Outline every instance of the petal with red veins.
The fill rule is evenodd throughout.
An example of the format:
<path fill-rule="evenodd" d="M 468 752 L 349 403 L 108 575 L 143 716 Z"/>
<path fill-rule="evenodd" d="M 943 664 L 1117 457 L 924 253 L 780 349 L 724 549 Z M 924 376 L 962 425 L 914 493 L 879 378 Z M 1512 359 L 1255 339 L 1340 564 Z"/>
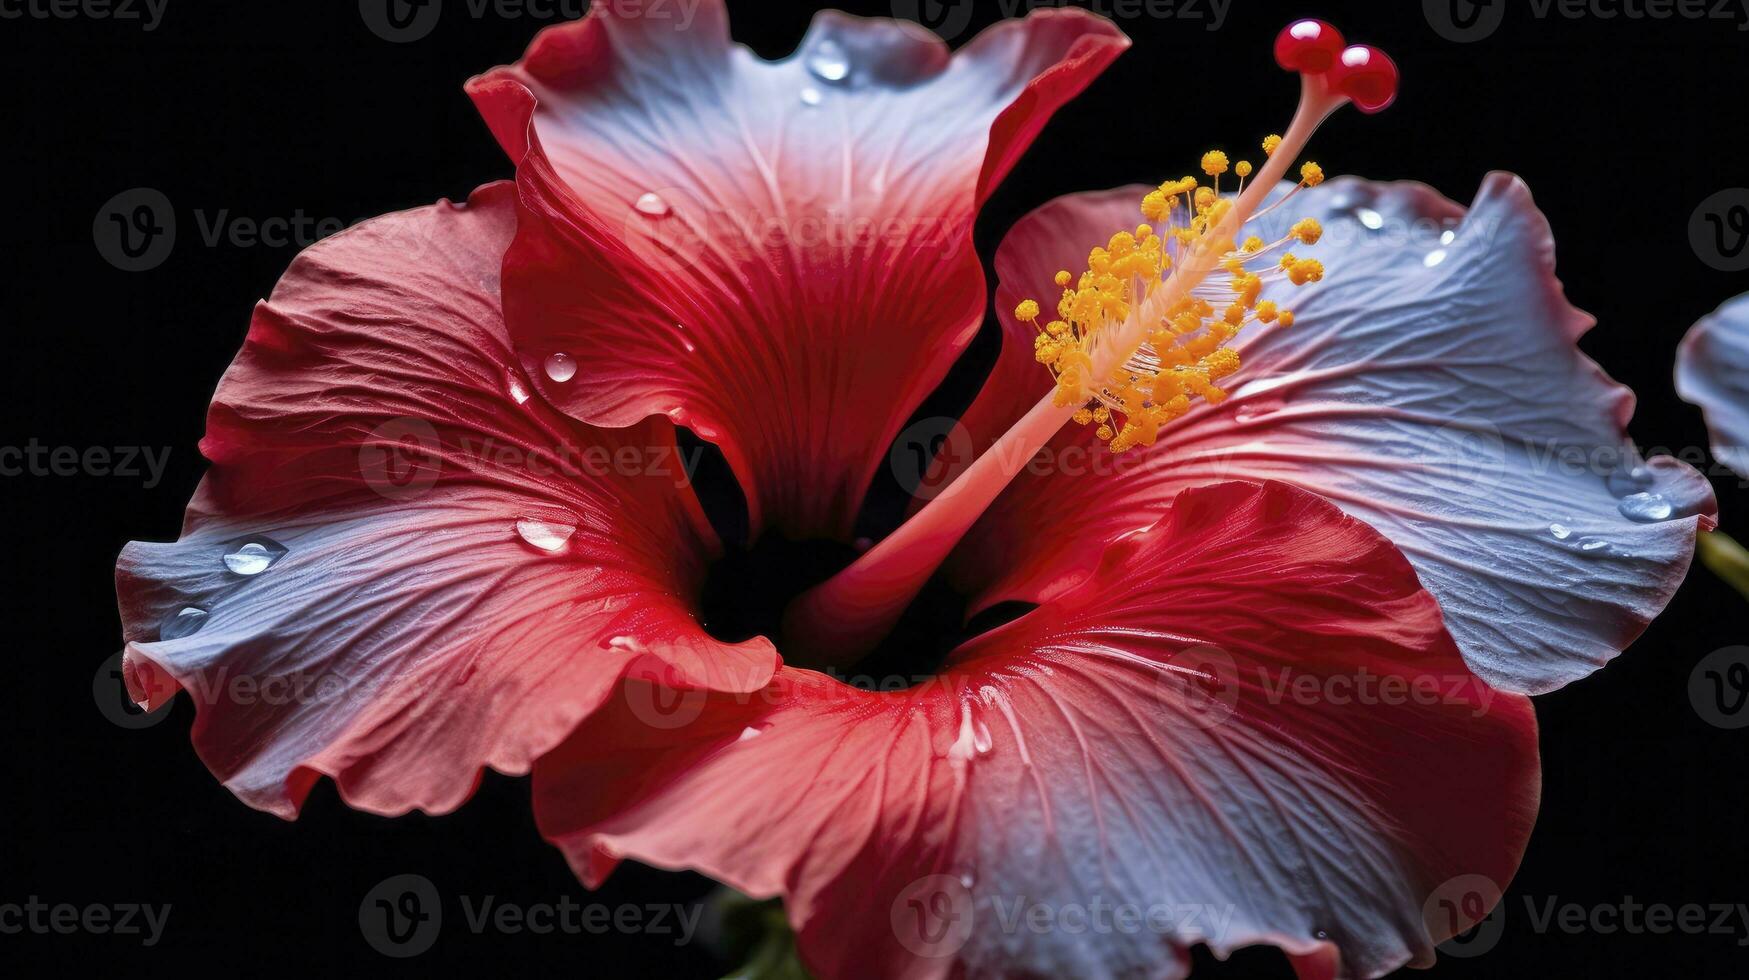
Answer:
<path fill-rule="evenodd" d="M 1184 976 L 1189 945 L 1206 942 L 1218 955 L 1261 942 L 1282 947 L 1305 968 L 1365 976 L 1432 961 L 1434 945 L 1487 909 L 1466 908 L 1454 922 L 1439 903 L 1455 881 L 1489 881 L 1491 901 L 1514 875 L 1536 813 L 1539 781 L 1534 713 L 1525 697 L 1491 691 L 1467 669 L 1407 560 L 1376 531 L 1320 498 L 1285 484 L 1230 483 L 1183 492 L 1156 525 L 1110 548 L 1094 578 L 957 650 L 936 680 L 900 693 L 868 693 L 812 672 L 784 667 L 768 690 L 749 698 L 703 697 L 689 726 L 648 725 L 634 698 L 602 710 L 535 768 L 539 822 L 588 883 L 598 883 L 620 858 L 699 870 L 756 896 L 783 895 L 808 965 L 823 977 Z M 1087 918 L 1103 906 L 1105 923 L 1128 922 L 1088 942 Z"/>
<path fill-rule="evenodd" d="M 1729 302 L 1694 325 L 1682 343 L 1678 355 L 1676 380 L 1681 398 L 1702 408 L 1711 434 L 1714 457 L 1735 472 L 1749 480 L 1749 294 Z"/>
<path fill-rule="evenodd" d="M 498 313 L 499 263 L 516 225 L 512 186 L 482 188 L 466 206 L 443 204 L 377 219 L 303 252 L 255 315 L 244 347 L 217 390 L 202 448 L 213 464 L 175 544 L 130 544 L 118 560 L 118 591 L 127 642 L 126 676 L 136 699 L 156 705 L 184 688 L 197 703 L 194 746 L 215 774 L 250 805 L 291 818 L 320 774 L 333 777 L 350 804 L 379 813 L 452 810 L 473 790 L 483 766 L 520 774 L 605 699 L 623 674 L 655 676 L 680 688 L 759 689 L 776 669 L 776 653 L 766 641 L 721 645 L 704 634 L 686 603 L 716 545 L 677 461 L 672 429 L 661 419 L 616 433 L 597 433 L 532 396 Z"/>
<path fill-rule="evenodd" d="M 1293 328 L 1250 327 L 1238 346 L 1244 366 L 1226 384 L 1233 396 L 1221 406 L 1202 405 L 1162 433 L 1160 446 L 1114 458 L 1101 452 L 1084 429 L 1065 432 L 995 505 L 952 561 L 957 580 L 989 601 L 1046 595 L 1095 561 L 1101 547 L 1186 488 L 1224 479 L 1279 479 L 1316 491 L 1378 528 L 1404 551 L 1445 611 L 1448 626 L 1473 669 L 1496 687 L 1543 693 L 1590 674 L 1638 637 L 1683 581 L 1698 531 L 1712 526 L 1715 506 L 1710 488 L 1696 471 L 1667 457 L 1643 463 L 1625 441 L 1633 398 L 1574 345 L 1594 320 L 1570 306 L 1554 273 L 1552 237 L 1521 180 L 1496 173 L 1467 212 L 1422 185 L 1337 180 L 1304 194 L 1261 222 L 1270 242 L 1302 215 L 1323 221 L 1324 242 L 1295 252 L 1322 260 L 1328 271 L 1322 283 L 1265 291 L 1299 316 Z M 1011 318 L 1018 298 L 1046 294 L 1056 269 L 1082 269 L 1088 247 L 1135 223 L 1142 187 L 1061 198 L 1020 222 L 1002 246 L 996 262 L 1005 338 L 1002 360 L 964 421 L 975 445 L 987 445 L 1050 385 L 1031 355 L 1033 328 Z"/>
<path fill-rule="evenodd" d="M 986 301 L 984 276 L 969 233 L 978 207 L 1054 111 L 1081 90 L 1128 44 L 1111 23 L 1078 10 L 1046 11 L 993 27 L 952 56 L 940 40 L 913 24 L 822 13 L 792 58 L 769 63 L 730 43 L 722 0 L 704 0 L 693 21 L 617 15 L 613 5 L 598 6 L 586 19 L 542 32 L 520 62 L 470 81 L 469 92 L 518 167 L 523 222 L 505 265 L 505 307 L 515 345 L 546 397 L 580 420 L 617 427 L 662 414 L 719 444 L 747 494 L 753 528 L 771 524 L 793 537 L 846 537 L 871 479 L 899 428 L 940 380 L 982 323 Z M 575 356 L 576 375 L 556 380 L 538 369 L 554 352 Z"/>

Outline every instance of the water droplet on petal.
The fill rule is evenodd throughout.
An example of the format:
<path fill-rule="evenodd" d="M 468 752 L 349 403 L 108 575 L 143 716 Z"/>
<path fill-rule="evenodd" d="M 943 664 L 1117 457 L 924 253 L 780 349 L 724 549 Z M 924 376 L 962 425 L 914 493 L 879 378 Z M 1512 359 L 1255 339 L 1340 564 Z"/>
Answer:
<path fill-rule="evenodd" d="M 634 206 L 640 213 L 657 218 L 665 217 L 672 213 L 672 208 L 662 196 L 653 192 L 648 192 L 639 197 Z"/>
<path fill-rule="evenodd" d="M 569 541 L 576 531 L 576 526 L 545 520 L 525 517 L 518 520 L 515 526 L 517 534 L 528 544 L 541 551 L 548 553 L 557 553 L 565 549 Z"/>
<path fill-rule="evenodd" d="M 1442 248 L 1428 253 L 1424 259 L 1424 265 L 1428 268 L 1433 268 L 1441 264 L 1446 259 L 1448 254 L 1446 250 Z"/>
<path fill-rule="evenodd" d="M 969 889 L 975 886 L 977 880 L 976 875 L 974 870 L 969 867 L 961 870 L 958 874 L 958 880 L 962 886 Z"/>
<path fill-rule="evenodd" d="M 1443 232 L 1440 238 L 1441 245 L 1450 245 L 1454 243 L 1457 237 L 1457 233 L 1451 229 Z"/>
<path fill-rule="evenodd" d="M 823 93 L 815 87 L 810 86 L 803 89 L 800 94 L 800 99 L 803 104 L 812 107 L 816 107 L 822 104 L 823 100 Z"/>
<path fill-rule="evenodd" d="M 763 729 L 755 726 L 748 726 L 743 729 L 736 741 L 746 741 L 757 737 L 763 734 Z"/>
<path fill-rule="evenodd" d="M 809 71 L 822 80 L 833 83 L 842 82 L 850 74 L 850 62 L 841 45 L 830 39 L 825 39 L 815 46 L 808 56 L 806 63 Z"/>
<path fill-rule="evenodd" d="M 1600 551 L 1609 547 L 1609 542 L 1603 539 L 1594 537 L 1587 537 L 1580 540 L 1578 546 L 1581 551 L 1587 553 L 1595 553 Z"/>
<path fill-rule="evenodd" d="M 513 371 L 507 375 L 507 390 L 514 401 L 519 405 L 525 404 L 530 400 L 531 396 L 518 375 Z"/>
<path fill-rule="evenodd" d="M 1557 523 L 1549 525 L 1549 532 L 1558 540 L 1565 540 L 1569 538 L 1572 532 L 1570 528 L 1564 525 Z"/>
<path fill-rule="evenodd" d="M 1646 523 L 1654 523 L 1668 520 L 1674 513 L 1674 507 L 1669 500 L 1661 494 L 1646 492 L 1638 492 L 1623 498 L 1617 506 L 1622 515 L 1637 522 Z"/>
<path fill-rule="evenodd" d="M 577 364 L 572 356 L 563 352 L 557 352 L 549 356 L 544 363 L 544 368 L 549 378 L 555 382 L 562 383 L 570 381 L 577 374 Z"/>
<path fill-rule="evenodd" d="M 1363 226 L 1370 230 L 1379 230 L 1383 228 L 1385 221 L 1383 216 L 1375 210 L 1368 208 L 1361 208 L 1356 213 L 1356 217 Z"/>
<path fill-rule="evenodd" d="M 185 607 L 176 613 L 170 616 L 161 624 L 159 632 L 159 641 L 167 641 L 179 639 L 196 634 L 205 624 L 208 618 L 208 612 L 195 607 Z"/>
<path fill-rule="evenodd" d="M 241 576 L 254 576 L 266 571 L 289 550 L 268 538 L 253 538 L 239 543 L 227 550 L 223 557 L 223 561 L 228 570 Z"/>

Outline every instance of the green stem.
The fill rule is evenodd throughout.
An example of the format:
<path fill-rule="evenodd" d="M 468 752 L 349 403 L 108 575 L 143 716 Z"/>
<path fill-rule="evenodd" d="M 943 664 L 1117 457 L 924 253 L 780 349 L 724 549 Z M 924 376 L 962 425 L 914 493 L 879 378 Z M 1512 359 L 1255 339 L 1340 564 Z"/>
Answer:
<path fill-rule="evenodd" d="M 1721 579 L 1749 598 L 1749 551 L 1722 531 L 1714 531 L 1699 536 L 1699 553 L 1703 564 Z"/>

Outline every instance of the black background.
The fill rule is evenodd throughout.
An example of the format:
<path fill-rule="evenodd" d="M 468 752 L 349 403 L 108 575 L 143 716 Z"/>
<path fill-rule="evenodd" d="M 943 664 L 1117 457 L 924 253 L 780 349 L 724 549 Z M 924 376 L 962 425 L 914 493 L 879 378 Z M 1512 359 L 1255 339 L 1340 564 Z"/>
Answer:
<path fill-rule="evenodd" d="M 112 560 L 127 539 L 171 539 L 203 466 L 195 448 L 212 388 L 241 341 L 252 304 L 269 290 L 297 247 L 204 245 L 193 214 L 354 220 L 467 192 L 511 171 L 459 87 L 469 75 L 514 59 L 544 19 L 469 16 L 457 0 L 427 39 L 392 45 L 367 30 L 356 2 L 169 2 L 160 27 L 91 19 L 0 19 L 5 141 L 5 445 L 171 447 L 164 482 L 148 490 L 137 477 L 4 477 L 9 645 L 0 786 L 0 902 L 172 903 L 168 931 L 155 949 L 119 936 L 0 935 L 0 972 L 102 963 L 149 975 L 201 968 L 280 974 L 405 969 L 364 944 L 357 925 L 359 899 L 388 875 L 422 873 L 443 890 L 450 927 L 413 969 L 482 972 L 513 966 L 700 976 L 724 970 L 706 948 L 649 936 L 472 935 L 453 897 L 493 895 L 515 903 L 688 901 L 709 883 L 628 866 L 597 896 L 586 895 L 534 830 L 524 781 L 488 775 L 476 799 L 453 816 L 388 821 L 348 811 L 324 783 L 295 825 L 246 809 L 209 777 L 188 745 L 189 706 L 138 732 L 112 724 L 93 698 L 93 674 L 119 647 Z M 1178 175 L 1209 145 L 1241 146 L 1285 124 L 1294 87 L 1269 58 L 1274 33 L 1293 16 L 1320 15 L 1396 55 L 1407 77 L 1400 103 L 1381 117 L 1344 114 L 1318 138 L 1314 155 L 1333 173 L 1422 180 L 1465 201 L 1489 169 L 1523 174 L 1557 230 L 1560 272 L 1574 301 L 1602 321 L 1582 346 L 1642 399 L 1632 433 L 1644 446 L 1704 447 L 1699 412 L 1675 400 L 1669 373 L 1676 341 L 1694 320 L 1749 283 L 1705 266 L 1688 243 L 1688 218 L 1709 194 L 1744 184 L 1742 81 L 1749 40 L 1736 21 L 1538 18 L 1515 2 L 1495 35 L 1458 44 L 1433 31 L 1418 0 L 1292 5 L 1236 0 L 1217 31 L 1203 19 L 1120 16 L 1136 47 L 1051 125 L 981 217 L 977 241 L 986 257 L 1016 218 L 1060 193 Z M 1712 728 L 1689 705 L 1687 679 L 1701 656 L 1746 640 L 1742 601 L 1699 569 L 1662 618 L 1619 662 L 1539 702 L 1545 784 L 1539 827 L 1508 897 L 1503 937 L 1485 956 L 1441 962 L 1438 976 L 1741 976 L 1749 931 L 1688 937 L 1535 931 L 1524 904 L 1749 903 L 1744 811 L 1749 799 L 1749 732 Z M 155 187 L 173 202 L 180 224 L 177 249 L 159 268 L 134 274 L 111 267 L 93 245 L 93 218 L 114 194 Z M 803 5 L 731 1 L 735 35 L 769 58 L 789 53 L 812 15 Z M 962 404 L 991 353 L 989 330 L 938 401 Z M 1737 527 L 1749 494 L 1719 479 L 1725 527 Z M 1282 965 L 1264 952 L 1240 956 L 1228 973 L 1265 976 Z M 997 18 L 1002 3 L 975 0 L 974 26 Z M 889 14 L 889 4 L 851 4 L 853 13 Z"/>

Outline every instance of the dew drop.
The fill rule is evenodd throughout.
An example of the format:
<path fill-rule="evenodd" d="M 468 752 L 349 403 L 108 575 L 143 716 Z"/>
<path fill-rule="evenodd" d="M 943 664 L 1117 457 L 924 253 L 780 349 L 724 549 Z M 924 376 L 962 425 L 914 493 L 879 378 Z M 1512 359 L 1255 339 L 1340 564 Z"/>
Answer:
<path fill-rule="evenodd" d="M 662 196 L 653 192 L 648 192 L 639 197 L 634 206 L 639 213 L 658 218 L 665 217 L 672 213 L 672 208 Z"/>
<path fill-rule="evenodd" d="M 850 72 L 850 62 L 841 45 L 830 38 L 819 43 L 807 57 L 807 66 L 810 72 L 822 80 L 834 83 L 841 82 L 847 78 Z"/>
<path fill-rule="evenodd" d="M 676 328 L 682 345 L 686 352 L 691 353 L 696 352 L 696 346 L 686 333 L 685 324 L 677 323 Z"/>
<path fill-rule="evenodd" d="M 1572 532 L 1570 528 L 1562 524 L 1557 523 L 1549 524 L 1549 532 L 1558 540 L 1565 540 L 1569 538 Z"/>
<path fill-rule="evenodd" d="M 1581 551 L 1587 553 L 1595 553 L 1600 551 L 1609 547 L 1609 542 L 1603 539 L 1594 537 L 1587 537 L 1580 540 L 1578 546 Z"/>
<path fill-rule="evenodd" d="M 507 375 L 506 385 L 509 394 L 518 405 L 526 404 L 530 400 L 531 396 L 518 375 L 513 371 Z"/>
<path fill-rule="evenodd" d="M 1385 222 L 1383 216 L 1375 210 L 1368 208 L 1362 208 L 1357 211 L 1356 215 L 1360 223 L 1369 230 L 1379 230 L 1383 228 Z"/>
<path fill-rule="evenodd" d="M 1674 514 L 1674 506 L 1661 494 L 1646 492 L 1639 492 L 1628 495 L 1621 500 L 1618 507 L 1623 516 L 1640 523 L 1655 523 L 1667 520 Z"/>
<path fill-rule="evenodd" d="M 267 570 L 289 550 L 268 538 L 252 538 L 234 545 L 223 555 L 223 561 L 227 569 L 235 574 L 248 577 L 257 575 Z"/>
<path fill-rule="evenodd" d="M 753 726 L 748 726 L 743 729 L 736 741 L 747 741 L 763 734 L 763 729 Z"/>
<path fill-rule="evenodd" d="M 541 551 L 548 553 L 557 553 L 565 549 L 576 530 L 576 526 L 546 520 L 524 517 L 517 521 L 515 527 L 517 534 L 528 544 Z"/>
<path fill-rule="evenodd" d="M 1449 246 L 1454 243 L 1457 237 L 1457 233 L 1452 230 L 1447 230 L 1442 233 L 1440 240 L 1441 245 Z"/>
<path fill-rule="evenodd" d="M 550 355 L 544 363 L 544 369 L 549 378 L 555 382 L 562 383 L 570 381 L 577 374 L 577 364 L 572 356 L 563 352 L 557 352 Z"/>
<path fill-rule="evenodd" d="M 195 607 L 185 607 L 176 613 L 166 618 L 159 628 L 159 641 L 167 641 L 179 639 L 196 634 L 207 622 L 208 612 Z"/>
<path fill-rule="evenodd" d="M 1428 268 L 1433 268 L 1441 264 L 1446 259 L 1448 254 L 1446 250 L 1442 248 L 1428 253 L 1424 259 L 1424 265 Z"/>
<path fill-rule="evenodd" d="M 820 90 L 812 86 L 803 88 L 800 94 L 800 99 L 803 104 L 810 107 L 816 107 L 822 104 L 824 97 Z"/>
<path fill-rule="evenodd" d="M 975 886 L 977 880 L 975 871 L 970 867 L 960 870 L 957 877 L 960 883 L 963 887 L 969 889 Z"/>

